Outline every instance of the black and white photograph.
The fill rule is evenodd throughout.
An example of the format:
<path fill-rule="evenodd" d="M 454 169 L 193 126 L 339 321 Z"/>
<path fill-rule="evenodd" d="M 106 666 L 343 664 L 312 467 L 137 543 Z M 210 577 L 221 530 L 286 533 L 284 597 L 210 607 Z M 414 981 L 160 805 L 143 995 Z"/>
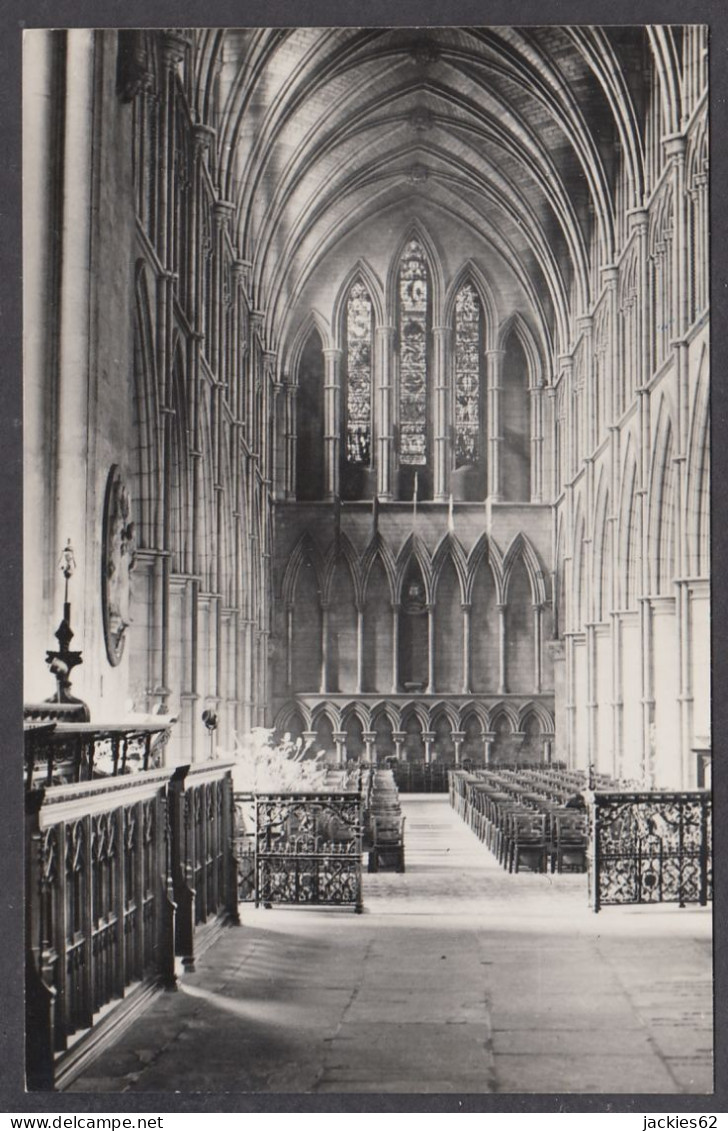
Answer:
<path fill-rule="evenodd" d="M 714 1090 L 710 445 L 709 27 L 704 23 L 529 24 L 507 26 L 27 27 L 22 39 L 24 905 L 26 941 L 25 1088 L 87 1097 L 301 1096 L 335 1105 L 335 1096 L 710 1096 Z"/>

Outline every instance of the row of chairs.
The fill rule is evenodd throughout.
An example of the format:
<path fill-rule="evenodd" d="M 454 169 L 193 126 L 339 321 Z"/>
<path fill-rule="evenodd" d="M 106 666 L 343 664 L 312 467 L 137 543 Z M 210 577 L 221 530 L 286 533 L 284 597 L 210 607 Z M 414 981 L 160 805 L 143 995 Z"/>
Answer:
<path fill-rule="evenodd" d="M 519 872 L 522 867 L 541 872 L 585 871 L 587 864 L 588 832 L 586 812 L 565 806 L 565 788 L 554 789 L 556 782 L 539 785 L 531 779 L 521 780 L 497 772 L 481 771 L 474 774 L 456 771 L 451 775 L 451 803 L 508 872 Z"/>
<path fill-rule="evenodd" d="M 375 769 L 372 775 L 371 788 L 369 796 L 369 815 L 370 845 L 368 861 L 368 872 L 374 873 L 384 870 L 392 870 L 402 874 L 405 870 L 404 839 L 405 817 L 402 815 L 398 792 L 392 771 Z"/>

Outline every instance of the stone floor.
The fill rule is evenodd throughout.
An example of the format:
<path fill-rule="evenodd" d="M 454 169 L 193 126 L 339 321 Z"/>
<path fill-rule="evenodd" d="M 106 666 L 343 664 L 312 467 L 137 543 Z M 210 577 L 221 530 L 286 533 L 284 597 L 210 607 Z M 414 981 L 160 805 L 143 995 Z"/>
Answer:
<path fill-rule="evenodd" d="M 446 1093 L 706 1093 L 712 1091 L 711 911 L 672 907 L 605 909 L 596 916 L 586 908 L 586 876 L 504 873 L 442 796 L 406 796 L 407 873 L 365 876 L 365 911 L 242 908 L 243 927 L 229 930 L 180 981 L 180 992 L 157 996 L 152 1007 L 68 1089 L 75 1092 Z"/>

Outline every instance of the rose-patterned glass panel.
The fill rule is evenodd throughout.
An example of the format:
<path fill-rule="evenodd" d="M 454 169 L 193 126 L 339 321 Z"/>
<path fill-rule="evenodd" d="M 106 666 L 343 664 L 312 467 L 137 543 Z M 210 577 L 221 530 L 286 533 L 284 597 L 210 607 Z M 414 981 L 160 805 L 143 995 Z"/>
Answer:
<path fill-rule="evenodd" d="M 480 456 L 481 376 L 480 344 L 481 334 L 481 312 L 479 299 L 473 285 L 467 282 L 459 291 L 456 298 L 455 321 L 455 468 L 478 463 Z"/>
<path fill-rule="evenodd" d="M 355 282 L 350 290 L 346 308 L 347 378 L 346 422 L 346 459 L 348 463 L 369 467 L 371 463 L 371 399 L 372 377 L 372 301 L 362 282 Z"/>
<path fill-rule="evenodd" d="M 399 308 L 400 398 L 400 464 L 412 466 L 424 466 L 427 460 L 427 331 L 428 275 L 426 258 L 421 244 L 414 238 L 408 243 L 400 263 L 398 287 Z"/>

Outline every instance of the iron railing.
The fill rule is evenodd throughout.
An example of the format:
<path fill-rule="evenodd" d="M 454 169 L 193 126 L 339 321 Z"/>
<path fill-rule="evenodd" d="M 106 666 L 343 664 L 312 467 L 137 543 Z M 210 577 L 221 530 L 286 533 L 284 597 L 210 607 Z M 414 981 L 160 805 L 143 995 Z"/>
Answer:
<path fill-rule="evenodd" d="M 681 906 L 691 903 L 706 904 L 712 897 L 712 799 L 709 791 L 671 792 L 596 792 L 590 806 L 590 829 L 589 874 L 590 902 L 594 911 L 611 904 L 677 903 Z"/>
<path fill-rule="evenodd" d="M 267 793 L 254 797 L 255 823 L 255 905 L 292 904 L 350 906 L 360 913 L 362 909 L 362 851 L 363 805 L 361 792 L 321 792 L 317 793 Z"/>

